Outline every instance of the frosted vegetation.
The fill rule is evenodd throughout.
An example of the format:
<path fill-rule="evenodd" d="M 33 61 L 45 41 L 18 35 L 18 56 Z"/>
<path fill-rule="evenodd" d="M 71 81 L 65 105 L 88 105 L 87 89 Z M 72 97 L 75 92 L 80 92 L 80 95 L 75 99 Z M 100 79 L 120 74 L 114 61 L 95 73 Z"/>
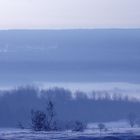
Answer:
<path fill-rule="evenodd" d="M 93 139 L 103 139 L 107 137 L 111 140 L 111 137 L 120 139 L 123 137 L 129 138 L 138 136 L 140 131 L 139 127 L 140 123 L 140 110 L 139 112 L 140 105 L 140 101 L 134 98 L 130 98 L 127 96 L 123 96 L 115 93 L 111 95 L 106 92 L 97 93 L 93 91 L 92 96 L 88 97 L 86 93 L 79 91 L 73 93 L 69 90 L 61 88 L 55 88 L 43 90 L 30 86 L 20 87 L 13 89 L 0 91 L 0 127 L 2 128 L 0 131 L 0 138 L 7 139 L 38 139 L 42 140 L 51 139 L 68 139 L 77 140 L 84 139 L 88 140 Z M 119 122 L 118 120 L 124 120 Z M 112 121 L 117 123 L 111 123 Z M 11 129 L 7 129 L 8 128 L 13 128 Z M 6 129 L 3 129 L 5 127 Z"/>
<path fill-rule="evenodd" d="M 128 96 L 124 96 L 117 94 L 115 94 L 111 95 L 106 92 L 97 93 L 95 92 L 92 93 L 92 97 L 90 99 L 84 92 L 78 91 L 73 94 L 76 96 L 73 96 L 72 92 L 68 90 L 61 88 L 54 88 L 46 90 L 39 90 L 39 89 L 35 87 L 28 86 L 26 87 L 19 87 L 12 90 L 8 90 L 0 91 L 1 94 L 0 99 L 0 126 L 3 127 L 16 127 L 19 123 L 23 124 L 27 128 L 31 126 L 31 110 L 38 111 L 36 110 L 42 111 L 46 111 L 47 103 L 50 99 L 51 100 L 54 106 L 56 120 L 62 124 L 65 124 L 65 122 L 78 121 L 86 123 L 95 122 L 105 122 L 123 120 L 128 118 L 128 116 L 132 116 L 129 118 L 137 118 L 137 121 L 139 121 L 140 109 L 139 111 L 140 106 L 140 102 L 134 98 L 129 98 Z M 130 115 L 128 114 L 133 114 L 135 115 Z"/>

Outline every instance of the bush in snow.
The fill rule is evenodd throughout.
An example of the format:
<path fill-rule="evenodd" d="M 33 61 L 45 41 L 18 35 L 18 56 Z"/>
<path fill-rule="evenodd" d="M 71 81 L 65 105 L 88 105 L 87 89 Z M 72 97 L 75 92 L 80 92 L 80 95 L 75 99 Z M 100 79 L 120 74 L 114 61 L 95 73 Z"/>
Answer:
<path fill-rule="evenodd" d="M 46 112 L 40 111 L 41 110 L 35 111 L 32 110 L 31 113 L 31 118 L 32 126 L 33 130 L 38 131 L 48 131 L 57 130 L 57 124 L 54 118 L 55 116 L 54 106 L 53 102 L 49 100 L 47 103 Z"/>
<path fill-rule="evenodd" d="M 37 110 L 39 111 L 36 111 L 32 110 L 31 113 L 32 128 L 33 130 L 38 131 L 42 131 L 46 130 L 46 114 L 44 112 Z"/>
<path fill-rule="evenodd" d="M 84 122 L 79 121 L 75 121 L 73 131 L 81 132 L 85 131 L 83 130 L 86 129 L 86 124 L 82 123 Z"/>
<path fill-rule="evenodd" d="M 24 127 L 22 123 L 20 122 L 19 121 L 17 126 L 19 127 L 17 128 L 24 129 Z"/>
<path fill-rule="evenodd" d="M 100 123 L 98 124 L 98 128 L 100 132 L 101 133 L 104 129 L 105 131 L 106 126 L 102 123 Z"/>
<path fill-rule="evenodd" d="M 129 113 L 128 117 L 128 121 L 129 125 L 133 128 L 136 124 L 137 118 L 135 114 L 136 113 Z"/>

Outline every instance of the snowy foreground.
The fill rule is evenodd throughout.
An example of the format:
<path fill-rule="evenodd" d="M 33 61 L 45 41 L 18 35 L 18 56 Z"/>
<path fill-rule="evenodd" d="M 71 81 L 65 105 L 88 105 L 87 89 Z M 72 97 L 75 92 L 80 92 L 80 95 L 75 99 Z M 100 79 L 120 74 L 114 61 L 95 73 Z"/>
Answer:
<path fill-rule="evenodd" d="M 35 132 L 28 130 L 9 129 L 1 129 L 0 132 L 0 140 L 140 140 L 140 129 L 136 128 L 138 129 L 125 129 L 114 130 L 106 132 L 102 132 L 101 136 L 100 133 L 97 131 L 86 131 L 82 133 L 70 132 L 71 131 L 59 132 L 48 132 L 50 133 L 44 132 Z"/>
<path fill-rule="evenodd" d="M 121 128 L 119 123 L 114 124 L 110 123 L 109 125 L 108 123 L 108 128 L 107 130 L 100 133 L 100 132 L 95 126 L 94 128 L 95 124 L 93 125 L 94 124 L 89 125 L 87 130 L 84 131 L 86 132 L 76 132 L 68 131 L 50 132 L 35 132 L 30 130 L 12 129 L 0 129 L 0 140 L 140 140 L 140 128 L 132 128 L 126 127 L 126 125 L 122 123 L 121 126 L 122 124 Z M 113 129 L 112 126 L 112 125 L 114 125 Z"/>

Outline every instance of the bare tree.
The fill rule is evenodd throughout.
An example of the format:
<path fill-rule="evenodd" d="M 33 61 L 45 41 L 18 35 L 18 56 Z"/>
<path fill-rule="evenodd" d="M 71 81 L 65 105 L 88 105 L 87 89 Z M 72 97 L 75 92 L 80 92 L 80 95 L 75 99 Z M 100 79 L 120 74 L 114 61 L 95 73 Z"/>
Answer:
<path fill-rule="evenodd" d="M 101 136 L 101 133 L 104 129 L 105 131 L 106 126 L 105 128 L 105 124 L 101 123 L 99 123 L 98 126 L 100 133 Z"/>
<path fill-rule="evenodd" d="M 55 120 L 55 118 L 54 120 L 56 114 L 55 113 L 54 103 L 50 100 L 47 102 L 46 111 L 47 112 L 45 112 L 38 110 L 36 111 L 32 110 L 31 112 L 31 116 L 32 126 L 33 130 L 38 131 L 47 131 L 56 130 L 57 128 L 57 124 Z"/>
<path fill-rule="evenodd" d="M 47 103 L 46 110 L 46 112 L 45 112 L 38 110 L 36 111 L 32 110 L 31 112 L 31 116 L 32 126 L 33 130 L 38 131 L 47 131 L 56 130 L 57 128 L 57 124 L 55 119 L 54 119 L 56 114 L 55 113 L 54 105 L 52 101 L 50 99 Z"/>
<path fill-rule="evenodd" d="M 134 127 L 136 123 L 136 118 L 137 120 L 135 113 L 129 113 L 128 117 L 128 121 L 129 125 L 133 128 Z"/>
<path fill-rule="evenodd" d="M 47 103 L 46 112 L 46 130 L 48 131 L 52 130 L 56 130 L 57 125 L 55 119 L 54 119 L 56 115 L 55 110 L 54 104 L 50 99 Z"/>

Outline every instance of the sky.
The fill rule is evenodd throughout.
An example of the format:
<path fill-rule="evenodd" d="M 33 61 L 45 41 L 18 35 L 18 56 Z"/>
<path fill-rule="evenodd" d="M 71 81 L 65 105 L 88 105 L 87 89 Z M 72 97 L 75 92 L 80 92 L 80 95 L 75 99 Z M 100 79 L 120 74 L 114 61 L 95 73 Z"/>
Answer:
<path fill-rule="evenodd" d="M 40 29 L 61 28 L 140 28 L 140 0 L 0 0 L 0 29 Z"/>

